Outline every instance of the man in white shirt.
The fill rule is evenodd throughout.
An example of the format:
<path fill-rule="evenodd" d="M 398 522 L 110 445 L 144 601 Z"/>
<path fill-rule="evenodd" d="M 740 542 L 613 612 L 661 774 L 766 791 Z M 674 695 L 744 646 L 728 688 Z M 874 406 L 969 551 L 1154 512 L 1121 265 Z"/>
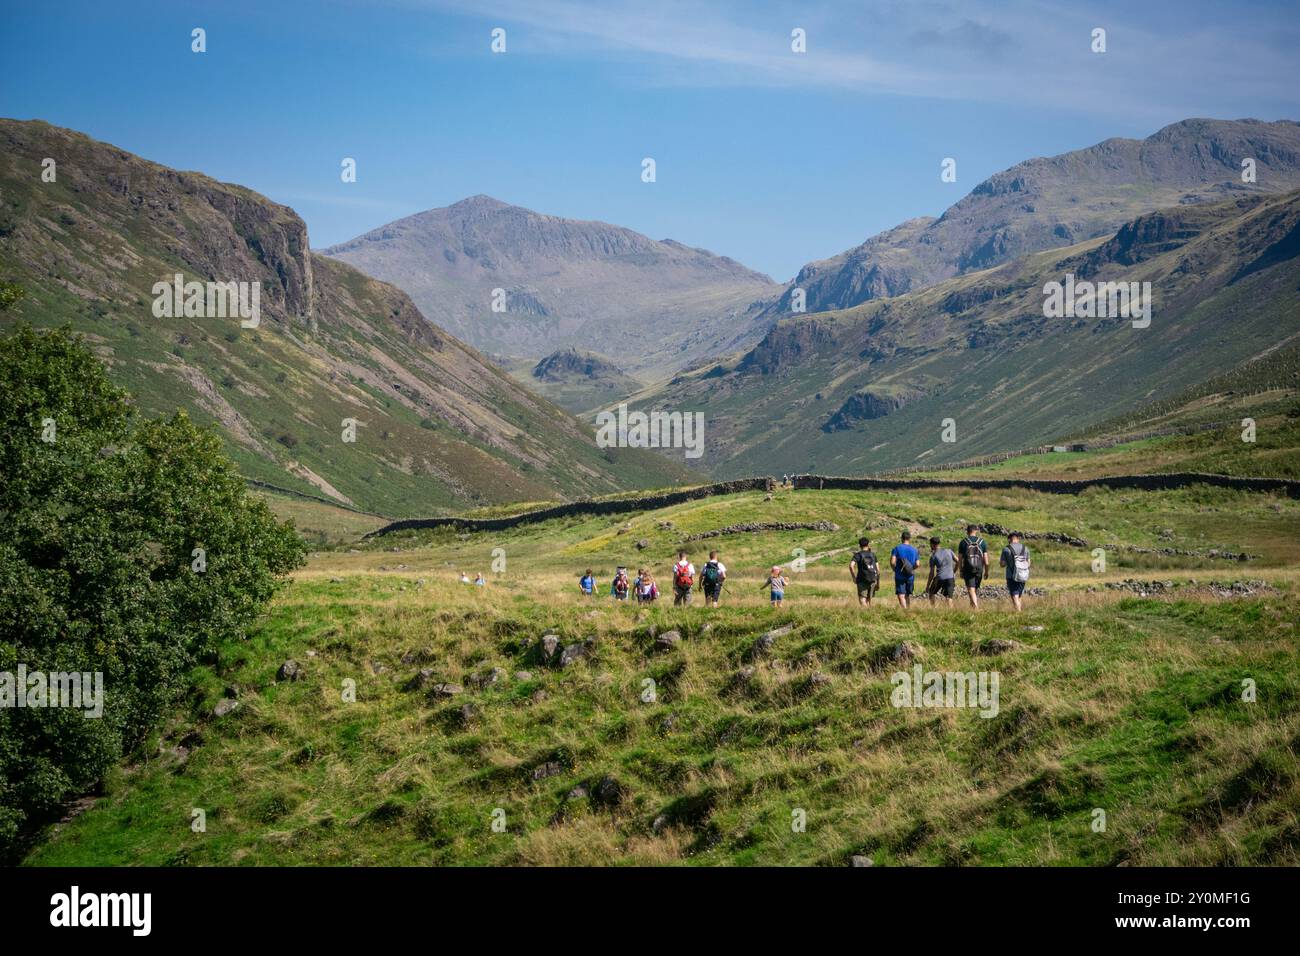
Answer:
<path fill-rule="evenodd" d="M 674 606 L 689 605 L 691 600 L 691 593 L 696 572 L 693 564 L 687 558 L 685 550 L 679 551 L 678 559 L 673 568 Z"/>
<path fill-rule="evenodd" d="M 720 594 L 727 574 L 725 565 L 719 559 L 716 551 L 710 551 L 708 559 L 701 572 L 699 585 L 705 596 L 706 606 L 718 607 Z"/>

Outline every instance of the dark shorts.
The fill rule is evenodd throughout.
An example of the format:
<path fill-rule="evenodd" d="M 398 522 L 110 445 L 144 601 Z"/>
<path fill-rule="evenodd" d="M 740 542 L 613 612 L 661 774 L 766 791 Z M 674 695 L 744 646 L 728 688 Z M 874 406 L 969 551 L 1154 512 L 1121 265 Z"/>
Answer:
<path fill-rule="evenodd" d="M 895 591 L 896 595 L 906 595 L 910 596 L 914 593 L 915 577 L 911 576 L 904 579 L 895 578 Z"/>
<path fill-rule="evenodd" d="M 722 584 L 719 584 L 713 587 L 706 585 L 703 586 L 703 592 L 706 598 L 707 599 L 716 600 L 720 595 L 722 588 Z"/>
<path fill-rule="evenodd" d="M 1025 590 L 1026 582 L 1020 582 L 1009 579 L 1006 584 L 1009 595 L 1014 596 L 1022 596 Z"/>
<path fill-rule="evenodd" d="M 931 586 L 929 593 L 937 595 L 941 595 L 947 598 L 953 597 L 955 590 L 955 579 L 936 579 Z"/>
<path fill-rule="evenodd" d="M 865 584 L 858 584 L 857 589 L 858 598 L 868 598 L 872 597 L 879 587 L 879 581 L 874 582 L 869 582 Z"/>
<path fill-rule="evenodd" d="M 968 589 L 978 589 L 982 581 L 982 575 L 977 574 L 975 575 L 963 575 L 964 586 Z"/>

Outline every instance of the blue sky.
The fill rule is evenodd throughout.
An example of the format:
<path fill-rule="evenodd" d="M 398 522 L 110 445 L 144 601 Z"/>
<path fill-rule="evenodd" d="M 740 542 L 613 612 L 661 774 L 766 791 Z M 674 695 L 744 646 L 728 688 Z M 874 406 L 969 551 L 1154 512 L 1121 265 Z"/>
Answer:
<path fill-rule="evenodd" d="M 728 255 L 784 281 L 806 261 L 835 254 L 909 217 L 938 214 L 988 175 L 1024 159 L 1086 146 L 1112 136 L 1143 136 L 1187 116 L 1300 120 L 1300 6 L 1295 3 L 1088 2 L 679 2 L 675 0 L 374 0 L 370 2 L 266 0 L 29 3 L 0 0 L 0 114 L 72 127 L 159 162 L 247 185 L 300 212 L 318 249 L 408 214 L 480 193 L 555 215 L 612 222 Z M 358 182 L 344 184 L 339 175 L 343 157 L 357 159 Z M 789 33 L 797 26 L 807 33 L 807 53 L 792 53 Z M 957 158 L 957 184 L 940 182 L 940 162 Z M 207 30 L 207 53 L 190 52 L 192 28 Z M 642 157 L 656 159 L 658 182 L 641 182 Z M 1094 26 L 1107 30 L 1105 55 L 1089 50 Z M 506 54 L 489 50 L 494 27 L 506 29 Z"/>

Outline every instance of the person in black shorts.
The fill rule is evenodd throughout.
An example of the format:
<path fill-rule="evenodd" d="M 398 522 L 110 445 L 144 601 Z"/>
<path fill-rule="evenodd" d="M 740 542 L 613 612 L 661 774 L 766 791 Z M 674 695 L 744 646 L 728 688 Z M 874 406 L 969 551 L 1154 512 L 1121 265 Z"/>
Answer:
<path fill-rule="evenodd" d="M 966 535 L 959 544 L 957 552 L 959 563 L 959 569 L 971 606 L 975 608 L 979 607 L 978 590 L 983 578 L 986 574 L 989 564 L 986 541 L 978 535 L 978 525 L 968 524 Z"/>
<path fill-rule="evenodd" d="M 933 606 L 937 596 L 942 595 L 950 607 L 952 604 L 955 591 L 955 583 L 957 556 L 951 549 L 940 547 L 941 542 L 939 537 L 931 537 L 929 541 L 931 553 L 929 561 L 929 575 L 925 592 Z"/>
<path fill-rule="evenodd" d="M 870 540 L 865 537 L 859 537 L 859 550 L 854 554 L 849 567 L 851 577 L 855 584 L 860 605 L 866 607 L 871 605 L 872 598 L 879 585 L 879 567 L 877 559 L 870 547 Z"/>

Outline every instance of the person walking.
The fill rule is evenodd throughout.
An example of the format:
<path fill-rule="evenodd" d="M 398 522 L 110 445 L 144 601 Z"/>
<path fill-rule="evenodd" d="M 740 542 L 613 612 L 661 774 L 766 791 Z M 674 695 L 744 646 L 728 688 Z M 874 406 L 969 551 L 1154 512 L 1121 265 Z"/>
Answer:
<path fill-rule="evenodd" d="M 1030 575 L 1031 559 L 1028 548 L 1023 542 L 1018 532 L 1011 532 L 1008 538 L 1008 543 L 1001 553 L 1000 563 L 1006 570 L 1006 586 L 1015 610 L 1019 612 L 1023 610 L 1023 594 Z"/>
<path fill-rule="evenodd" d="M 674 606 L 688 606 L 691 602 L 692 589 L 696 572 L 694 565 L 690 562 L 684 550 L 679 550 L 678 559 L 673 567 L 672 574 L 674 593 Z"/>
<path fill-rule="evenodd" d="M 910 599 L 914 592 L 915 570 L 919 560 L 919 552 L 910 542 L 910 532 L 902 531 L 900 543 L 891 550 L 890 563 L 894 570 L 896 595 L 900 608 L 907 610 L 910 606 Z"/>
<path fill-rule="evenodd" d="M 958 554 L 959 560 L 959 569 L 971 607 L 979 609 L 978 590 L 982 581 L 986 575 L 989 564 L 986 541 L 978 534 L 978 525 L 968 524 L 965 536 L 959 544 Z"/>
<path fill-rule="evenodd" d="M 870 607 L 874 593 L 878 590 L 880 577 L 878 559 L 870 547 L 870 540 L 865 536 L 858 539 L 859 550 L 853 555 L 849 566 L 850 574 L 856 586 L 859 604 L 864 607 Z"/>
<path fill-rule="evenodd" d="M 930 550 L 929 573 L 925 592 L 932 606 L 941 594 L 950 608 L 953 603 L 957 556 L 952 549 L 941 547 L 941 541 L 939 537 L 932 536 L 929 540 Z"/>
<path fill-rule="evenodd" d="M 726 567 L 718 557 L 717 550 L 709 551 L 708 560 L 701 570 L 700 577 L 700 586 L 704 594 L 706 606 L 718 607 L 720 594 L 727 576 Z"/>

